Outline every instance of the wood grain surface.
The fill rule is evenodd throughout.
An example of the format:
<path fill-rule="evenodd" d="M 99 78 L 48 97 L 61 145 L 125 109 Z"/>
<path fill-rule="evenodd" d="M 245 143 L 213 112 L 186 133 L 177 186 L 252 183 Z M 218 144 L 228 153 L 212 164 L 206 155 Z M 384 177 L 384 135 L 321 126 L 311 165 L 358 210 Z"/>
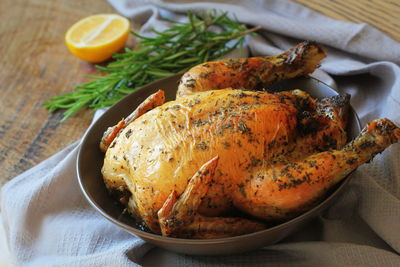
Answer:
<path fill-rule="evenodd" d="M 24 171 L 32 167 L 63 148 L 79 139 L 87 128 L 93 115 L 90 111 L 83 111 L 60 125 L 60 120 L 62 116 L 60 112 L 50 114 L 42 107 L 42 103 L 51 96 L 70 91 L 73 86 L 85 81 L 84 74 L 93 72 L 93 65 L 80 61 L 69 54 L 64 43 L 64 34 L 73 23 L 86 16 L 93 14 L 114 12 L 106 1 L 94 0 L 79 1 L 75 0 L 64 1 L 58 0 L 1 0 L 0 5 L 0 15 L 2 23 L 0 25 L 0 67 L 0 91 L 0 185 Z M 369 1 L 295 0 L 330 17 L 346 21 L 361 22 L 367 22 L 383 31 L 396 40 L 400 41 L 399 23 L 400 5 L 399 1 L 373 0 Z"/>

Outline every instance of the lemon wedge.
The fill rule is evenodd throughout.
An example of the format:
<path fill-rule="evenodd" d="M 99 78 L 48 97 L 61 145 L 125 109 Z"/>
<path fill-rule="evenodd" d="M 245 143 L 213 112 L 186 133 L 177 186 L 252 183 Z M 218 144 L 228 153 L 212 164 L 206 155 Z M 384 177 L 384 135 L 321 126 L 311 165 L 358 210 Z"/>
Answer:
<path fill-rule="evenodd" d="M 130 25 L 129 20 L 121 16 L 114 14 L 99 14 L 84 18 L 73 25 L 67 32 L 65 36 L 65 40 L 68 48 L 73 55 L 83 60 L 95 63 L 101 62 L 111 58 L 113 54 L 121 49 L 125 44 L 129 35 Z"/>

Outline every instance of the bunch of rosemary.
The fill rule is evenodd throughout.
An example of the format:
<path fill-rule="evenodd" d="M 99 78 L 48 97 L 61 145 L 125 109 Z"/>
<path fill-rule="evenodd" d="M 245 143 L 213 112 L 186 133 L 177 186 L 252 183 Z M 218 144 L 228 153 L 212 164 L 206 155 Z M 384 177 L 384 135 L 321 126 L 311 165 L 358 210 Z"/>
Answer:
<path fill-rule="evenodd" d="M 133 50 L 126 48 L 124 52 L 114 55 L 115 61 L 109 63 L 107 67 L 97 66 L 95 68 L 108 73 L 103 76 L 87 75 L 94 80 L 75 87 L 72 92 L 52 97 L 48 102 L 44 103 L 44 107 L 53 112 L 59 109 L 66 109 L 62 121 L 72 116 L 79 110 L 85 107 L 96 109 L 112 105 L 123 97 L 149 83 L 161 78 L 167 77 L 176 73 L 184 71 L 193 66 L 204 62 L 219 58 L 237 47 L 243 43 L 245 35 L 258 29 L 258 28 L 247 30 L 245 26 L 227 17 L 227 13 L 218 14 L 214 11 L 199 15 L 188 12 L 188 23 L 167 20 L 174 25 L 169 29 L 162 32 L 153 29 L 155 37 L 145 37 L 132 32 L 132 34 L 141 40 L 137 48 Z M 217 33 L 209 28 L 217 26 L 223 29 L 222 33 Z M 231 40 L 235 40 L 233 45 L 227 45 Z"/>

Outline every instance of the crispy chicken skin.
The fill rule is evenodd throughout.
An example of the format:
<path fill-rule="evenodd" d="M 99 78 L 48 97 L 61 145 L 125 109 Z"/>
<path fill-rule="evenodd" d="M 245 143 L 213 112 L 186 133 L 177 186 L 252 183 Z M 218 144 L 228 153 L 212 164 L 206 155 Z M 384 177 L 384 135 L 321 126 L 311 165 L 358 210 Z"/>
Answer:
<path fill-rule="evenodd" d="M 244 88 L 248 90 L 267 88 L 269 84 L 279 81 L 288 79 L 312 73 L 319 65 L 321 60 L 326 57 L 325 52 L 316 43 L 307 41 L 299 44 L 281 54 L 274 56 L 245 58 L 239 59 L 227 59 L 204 63 L 194 67 L 184 74 L 180 82 L 177 92 L 177 98 L 196 92 L 218 89 L 222 89 L 230 87 L 236 89 Z"/>
<path fill-rule="evenodd" d="M 217 90 L 206 90 L 206 86 L 211 86 L 215 83 L 198 83 L 181 90 L 178 99 L 163 104 L 163 94 L 159 92 L 149 97 L 130 117 L 107 132 L 103 139 L 108 143 L 102 148 L 106 151 L 102 173 L 106 187 L 118 196 L 120 201 L 137 220 L 144 223 L 152 232 L 172 237 L 189 238 L 217 238 L 245 234 L 267 228 L 266 223 L 288 220 L 311 208 L 331 187 L 339 182 L 360 165 L 372 159 L 374 155 L 400 140 L 400 129 L 388 119 L 380 119 L 370 122 L 356 139 L 347 144 L 346 121 L 349 96 L 342 95 L 316 100 L 303 91 L 297 90 L 273 93 L 218 87 L 227 85 L 217 81 Z M 273 76 L 278 67 L 263 78 L 268 84 L 268 77 Z M 247 217 L 232 217 L 238 211 Z M 239 86 L 251 86 L 252 82 L 244 83 Z M 228 60 L 219 64 L 225 65 Z"/>

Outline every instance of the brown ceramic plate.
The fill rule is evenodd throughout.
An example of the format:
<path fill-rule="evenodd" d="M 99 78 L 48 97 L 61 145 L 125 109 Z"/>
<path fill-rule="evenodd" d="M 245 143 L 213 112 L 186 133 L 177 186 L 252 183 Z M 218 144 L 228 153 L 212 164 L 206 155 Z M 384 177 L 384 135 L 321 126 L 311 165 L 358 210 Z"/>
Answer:
<path fill-rule="evenodd" d="M 299 229 L 311 219 L 315 217 L 323 210 L 332 204 L 334 200 L 344 189 L 350 178 L 346 179 L 330 192 L 326 198 L 315 207 L 307 212 L 291 220 L 262 231 L 244 235 L 228 238 L 204 240 L 171 238 L 165 237 L 144 231 L 140 227 L 129 215 L 123 213 L 123 207 L 114 200 L 108 193 L 102 180 L 101 169 L 103 163 L 104 155 L 99 149 L 99 145 L 103 132 L 110 126 L 114 125 L 122 118 L 130 114 L 146 97 L 160 89 L 165 90 L 167 100 L 174 100 L 180 74 L 152 83 L 132 93 L 110 108 L 92 125 L 83 138 L 77 160 L 77 172 L 80 185 L 85 196 L 90 203 L 98 212 L 117 226 L 159 247 L 180 253 L 203 255 L 228 254 L 247 251 L 275 243 Z M 298 78 L 275 85 L 275 89 L 301 89 L 309 93 L 314 97 L 323 97 L 337 95 L 337 92 L 323 83 L 313 78 Z M 360 131 L 360 124 L 356 114 L 351 110 L 349 117 L 348 133 L 350 138 L 354 138 Z"/>

